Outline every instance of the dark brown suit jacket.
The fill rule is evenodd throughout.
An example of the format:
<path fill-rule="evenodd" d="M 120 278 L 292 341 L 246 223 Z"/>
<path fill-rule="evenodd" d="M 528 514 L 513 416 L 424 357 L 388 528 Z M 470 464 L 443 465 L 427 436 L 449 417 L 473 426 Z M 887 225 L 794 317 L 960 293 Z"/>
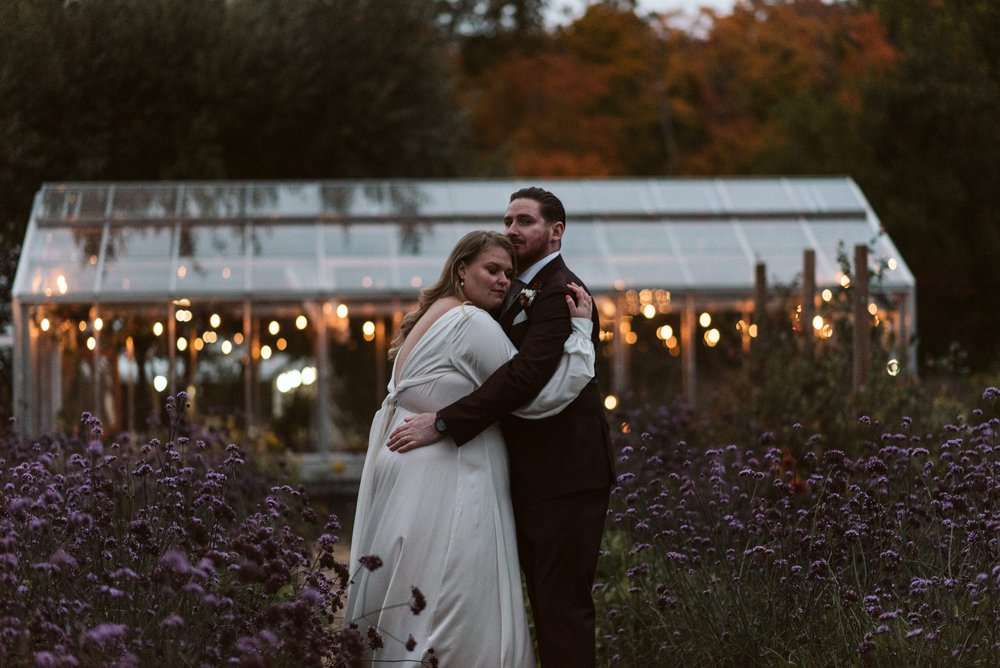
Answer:
<path fill-rule="evenodd" d="M 596 378 L 592 380 L 569 406 L 557 415 L 539 421 L 513 417 L 510 413 L 533 399 L 551 378 L 562 356 L 564 344 L 572 329 L 564 295 L 569 294 L 568 282 L 584 285 L 567 267 L 560 255 L 544 267 L 527 287 L 536 291 L 533 301 L 525 309 L 518 298 L 500 317 L 500 324 L 518 350 L 518 354 L 498 370 L 477 390 L 438 412 L 448 425 L 448 433 L 460 446 L 495 422 L 500 421 L 510 456 L 512 498 L 517 505 L 611 485 L 614 477 L 609 431 Z M 598 346 L 599 324 L 596 307 L 592 311 L 594 346 Z M 512 324 L 522 311 L 527 317 L 516 325 Z"/>

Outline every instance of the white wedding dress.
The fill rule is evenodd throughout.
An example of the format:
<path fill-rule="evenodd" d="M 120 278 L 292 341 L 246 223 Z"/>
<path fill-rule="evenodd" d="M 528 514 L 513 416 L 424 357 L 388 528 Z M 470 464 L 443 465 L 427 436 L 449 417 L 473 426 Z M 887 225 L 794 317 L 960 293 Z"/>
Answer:
<path fill-rule="evenodd" d="M 415 344 L 388 386 L 388 394 L 372 425 L 369 446 L 361 480 L 351 548 L 353 576 L 345 618 L 357 624 L 364 635 L 372 625 L 382 634 L 384 646 L 371 654 L 372 661 L 419 661 L 431 647 L 442 668 L 535 667 L 522 593 L 509 488 L 507 455 L 499 425 L 493 425 L 459 449 L 450 438 L 406 453 L 391 452 L 385 445 L 389 433 L 409 415 L 436 411 L 471 392 L 517 352 L 499 326 L 484 310 L 465 304 L 442 314 Z M 544 418 L 565 408 L 593 376 L 594 352 L 590 339 L 591 321 L 573 318 L 573 331 L 564 348 L 566 352 L 553 378 L 535 400 L 515 413 L 522 417 Z M 426 597 L 427 607 L 415 616 L 408 606 L 414 585 Z M 358 564 L 359 557 L 376 554 L 384 564 L 373 572 Z M 410 635 L 417 643 L 411 652 L 404 646 Z"/>

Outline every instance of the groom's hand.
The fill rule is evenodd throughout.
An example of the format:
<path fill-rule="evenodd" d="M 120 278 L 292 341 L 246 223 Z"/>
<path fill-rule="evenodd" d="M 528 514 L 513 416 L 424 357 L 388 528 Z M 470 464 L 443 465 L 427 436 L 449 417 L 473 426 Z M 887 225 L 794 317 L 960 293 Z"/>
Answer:
<path fill-rule="evenodd" d="M 406 418 L 390 435 L 387 446 L 393 452 L 405 452 L 434 443 L 441 439 L 442 434 L 438 432 L 434 425 L 436 418 L 436 413 L 423 413 Z"/>

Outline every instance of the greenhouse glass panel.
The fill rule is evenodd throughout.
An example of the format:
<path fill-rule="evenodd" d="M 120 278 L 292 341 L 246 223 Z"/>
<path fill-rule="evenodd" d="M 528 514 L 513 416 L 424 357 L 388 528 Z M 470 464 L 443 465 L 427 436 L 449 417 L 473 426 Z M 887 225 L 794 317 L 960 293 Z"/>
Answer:
<path fill-rule="evenodd" d="M 136 227 L 115 226 L 110 228 L 105 254 L 101 290 L 103 294 L 162 291 L 170 283 L 172 267 L 174 226 L 147 225 Z"/>
<path fill-rule="evenodd" d="M 808 223 L 808 229 L 826 253 L 832 257 L 836 256 L 838 244 L 843 241 L 845 248 L 849 250 L 856 244 L 868 244 L 878 235 L 867 220 L 846 220 L 812 221 Z"/>
<path fill-rule="evenodd" d="M 754 266 L 741 249 L 728 250 L 714 249 L 709 253 L 700 254 L 695 257 L 686 256 L 688 269 L 691 277 L 691 285 L 708 288 L 747 288 L 753 284 L 754 276 Z"/>
<path fill-rule="evenodd" d="M 794 212 L 802 209 L 801 203 L 791 199 L 789 192 L 782 181 L 774 180 L 762 180 L 752 179 L 744 181 L 738 180 L 726 181 L 723 190 L 728 201 L 727 205 L 730 210 L 749 213 L 787 211 Z"/>
<path fill-rule="evenodd" d="M 675 182 L 654 181 L 649 185 L 657 211 L 665 213 L 718 213 L 726 210 L 719 196 L 719 192 L 714 181 L 679 180 Z"/>
<path fill-rule="evenodd" d="M 730 256 L 744 253 L 744 247 L 736 233 L 734 222 L 727 221 L 721 222 L 711 222 L 685 221 L 670 224 L 670 228 L 679 245 L 680 251 L 687 258 L 699 261 L 703 258 L 709 258 L 721 255 Z"/>
<path fill-rule="evenodd" d="M 500 224 L 509 201 L 510 196 L 517 188 L 514 184 L 491 182 L 474 182 L 451 185 L 453 214 L 459 216 L 493 218 Z"/>
<path fill-rule="evenodd" d="M 685 274 L 684 268 L 678 260 L 672 257 L 628 255 L 618 255 L 614 262 L 616 273 L 613 283 L 623 282 L 625 288 L 648 288 L 661 287 L 672 289 L 686 286 L 689 282 Z"/>
<path fill-rule="evenodd" d="M 321 228 L 314 224 L 255 224 L 252 229 L 250 235 L 251 250 L 254 257 L 269 258 L 311 258 L 316 259 L 321 245 Z"/>
<path fill-rule="evenodd" d="M 673 241 L 668 232 L 668 227 L 662 223 L 629 223 L 616 221 L 600 224 L 600 228 L 606 241 L 607 247 L 614 255 L 634 253 L 661 253 L 671 256 L 675 255 Z"/>
<path fill-rule="evenodd" d="M 599 210 L 609 214 L 624 213 L 633 213 L 650 214 L 655 210 L 651 192 L 646 182 L 634 180 L 622 181 L 594 182 L 587 185 L 587 209 L 590 214 Z M 567 209 L 567 217 L 573 220 L 573 214 Z"/>
<path fill-rule="evenodd" d="M 314 217 L 324 209 L 320 199 L 318 186 L 314 184 L 282 184 L 268 185 L 256 183 L 246 188 L 243 214 L 251 219 L 268 218 L 272 219 Z"/>
<path fill-rule="evenodd" d="M 183 203 L 182 214 L 185 218 L 202 219 L 230 219 L 239 217 L 242 212 L 243 188 L 238 185 L 225 184 L 217 185 L 202 185 L 198 184 L 185 187 L 183 191 Z"/>
<path fill-rule="evenodd" d="M 157 221 L 163 219 L 171 219 L 176 215 L 177 205 L 177 186 L 117 186 L 107 192 L 112 201 L 111 218 L 116 221 Z"/>
<path fill-rule="evenodd" d="M 398 268 L 392 260 L 384 257 L 380 258 L 348 259 L 341 258 L 325 261 L 323 265 L 324 274 L 329 282 L 329 288 L 351 294 L 376 294 L 382 291 L 395 291 L 400 284 Z"/>
<path fill-rule="evenodd" d="M 14 294 L 29 294 L 46 297 L 67 297 L 88 295 L 94 292 L 103 230 L 99 228 L 38 228 L 22 254 L 28 263 L 27 284 Z"/>
<path fill-rule="evenodd" d="M 862 213 L 866 211 L 866 204 L 849 179 L 804 179 L 800 181 L 792 181 L 793 186 L 803 199 L 807 199 L 815 203 L 820 210 L 831 211 L 857 211 Z"/>
<path fill-rule="evenodd" d="M 477 229 L 475 226 L 454 224 L 414 224 L 393 226 L 397 237 L 397 246 L 400 257 L 412 256 L 438 258 L 442 264 L 459 240 L 466 234 Z"/>
<path fill-rule="evenodd" d="M 246 271 L 245 229 L 243 225 L 192 225 L 181 226 L 178 241 L 178 263 L 176 269 L 176 287 L 182 293 L 242 293 L 245 287 Z"/>
<path fill-rule="evenodd" d="M 91 222 L 103 221 L 107 213 L 108 192 L 106 188 L 98 188 L 85 186 L 62 186 L 45 190 L 42 195 L 40 205 L 35 214 L 39 221 L 64 220 L 78 222 L 86 221 Z"/>
<path fill-rule="evenodd" d="M 327 257 L 365 257 L 369 256 L 385 258 L 392 252 L 392 237 L 389 229 L 385 224 L 377 223 L 373 224 L 360 223 L 356 224 L 347 224 L 327 225 L 323 228 L 322 237 L 323 255 Z"/>
<path fill-rule="evenodd" d="M 755 254 L 762 257 L 777 250 L 793 249 L 801 254 L 804 249 L 811 248 L 813 245 L 799 221 L 767 222 L 769 221 L 753 222 L 741 221 L 739 224 L 750 248 Z"/>
<path fill-rule="evenodd" d="M 281 224 L 271 225 L 255 224 L 249 236 L 253 258 L 249 290 L 254 293 L 260 292 L 277 293 L 319 292 L 323 286 L 318 254 L 321 228 L 313 224 Z"/>

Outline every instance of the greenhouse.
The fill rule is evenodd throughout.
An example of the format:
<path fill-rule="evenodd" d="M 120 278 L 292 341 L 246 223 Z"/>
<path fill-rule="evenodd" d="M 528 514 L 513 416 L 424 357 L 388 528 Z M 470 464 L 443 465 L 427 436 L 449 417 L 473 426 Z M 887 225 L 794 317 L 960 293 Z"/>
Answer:
<path fill-rule="evenodd" d="M 509 193 L 529 183 L 507 179 L 276 182 L 47 183 L 37 192 L 13 289 L 16 409 L 24 431 L 33 433 L 73 423 L 82 410 L 98 412 L 110 430 L 141 431 L 158 416 L 164 394 L 187 390 L 199 419 L 303 452 L 360 451 L 366 443 L 368 421 L 381 400 L 389 373 L 386 353 L 395 325 L 412 306 L 420 289 L 434 282 L 453 244 L 470 229 L 500 229 Z M 847 178 L 537 180 L 530 183 L 552 190 L 564 201 L 568 217 L 563 254 L 596 296 L 602 319 L 600 370 L 609 401 L 638 384 L 657 383 L 694 401 L 698 379 L 752 346 L 755 293 L 764 274 L 769 287 L 801 284 L 804 250 L 815 252 L 815 302 L 845 281 L 840 251 L 861 244 L 884 266 L 876 311 L 908 347 L 916 321 L 914 278 L 857 185 Z"/>

